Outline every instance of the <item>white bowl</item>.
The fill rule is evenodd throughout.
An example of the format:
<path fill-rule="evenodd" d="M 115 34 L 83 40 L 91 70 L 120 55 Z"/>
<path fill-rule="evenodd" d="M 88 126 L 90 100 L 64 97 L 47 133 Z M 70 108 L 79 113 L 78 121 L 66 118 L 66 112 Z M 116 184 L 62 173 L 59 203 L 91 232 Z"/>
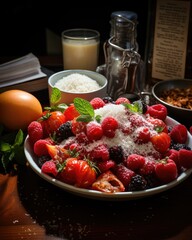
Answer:
<path fill-rule="evenodd" d="M 107 84 L 107 79 L 102 75 L 96 72 L 87 70 L 63 70 L 65 71 L 61 71 L 54 74 L 49 77 L 48 81 L 49 99 L 51 96 L 53 87 L 55 87 L 56 82 L 64 77 L 65 77 L 74 73 L 76 73 L 87 76 L 92 79 L 96 81 L 100 86 L 100 88 L 96 90 L 88 92 L 68 92 L 60 89 L 61 93 L 61 98 L 59 102 L 60 103 L 62 103 L 69 104 L 73 102 L 74 98 L 79 97 L 89 101 L 96 97 L 100 97 L 102 98 L 106 96 Z"/>

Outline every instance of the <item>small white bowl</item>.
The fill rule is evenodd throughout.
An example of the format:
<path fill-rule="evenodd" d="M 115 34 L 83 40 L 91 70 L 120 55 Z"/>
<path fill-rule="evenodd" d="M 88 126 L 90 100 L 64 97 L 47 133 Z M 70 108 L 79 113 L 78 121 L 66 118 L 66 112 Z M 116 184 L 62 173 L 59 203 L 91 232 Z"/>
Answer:
<path fill-rule="evenodd" d="M 55 85 L 57 81 L 61 80 L 62 78 L 72 74 L 75 73 L 76 73 L 87 76 L 93 80 L 95 80 L 100 86 L 100 88 L 96 90 L 88 92 L 68 92 L 60 89 L 61 93 L 61 100 L 58 102 L 68 104 L 72 103 L 75 97 L 76 98 L 77 97 L 82 98 L 88 101 L 91 101 L 93 98 L 98 97 L 102 98 L 106 96 L 107 86 L 107 79 L 101 74 L 93 71 L 85 70 L 64 70 L 54 74 L 49 77 L 48 82 L 49 99 L 50 99 L 52 92 L 53 87 L 57 87 Z"/>

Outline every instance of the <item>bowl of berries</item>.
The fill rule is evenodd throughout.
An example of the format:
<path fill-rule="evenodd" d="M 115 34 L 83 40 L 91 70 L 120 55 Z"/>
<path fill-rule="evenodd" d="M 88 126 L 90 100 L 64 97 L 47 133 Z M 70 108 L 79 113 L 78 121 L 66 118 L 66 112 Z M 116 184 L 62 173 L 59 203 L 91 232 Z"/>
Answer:
<path fill-rule="evenodd" d="M 49 111 L 53 119 L 42 118 L 42 120 L 34 121 L 28 126 L 28 134 L 25 141 L 24 148 L 25 154 L 31 168 L 40 176 L 47 181 L 64 190 L 77 195 L 84 197 L 103 200 L 125 200 L 141 198 L 153 195 L 167 190 L 177 185 L 186 179 L 192 173 L 192 138 L 186 127 L 168 116 L 166 107 L 161 104 L 155 104 L 148 107 L 140 101 L 131 102 L 125 98 L 119 98 L 115 101 L 107 97 L 102 98 L 96 97 L 89 101 L 77 97 L 62 113 L 62 117 L 57 116 L 54 109 Z"/>

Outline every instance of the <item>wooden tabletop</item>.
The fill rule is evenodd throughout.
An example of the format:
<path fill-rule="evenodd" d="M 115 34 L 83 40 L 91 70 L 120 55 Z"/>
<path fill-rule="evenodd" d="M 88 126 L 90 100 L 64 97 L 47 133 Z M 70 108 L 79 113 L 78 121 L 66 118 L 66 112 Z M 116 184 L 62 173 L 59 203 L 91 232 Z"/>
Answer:
<path fill-rule="evenodd" d="M 138 199 L 118 201 L 106 201 L 86 198 L 75 195 L 57 187 L 51 184 L 39 176 L 27 165 L 19 168 L 17 174 L 13 175 L 4 175 L 0 174 L 0 239 L 5 240 L 17 240 L 30 239 L 39 240 L 44 239 L 56 240 L 60 239 L 69 240 L 89 240 L 93 239 L 118 240 L 124 239 L 129 240 L 188 240 L 192 239 L 192 177 L 191 175 L 177 186 L 158 194 Z"/>

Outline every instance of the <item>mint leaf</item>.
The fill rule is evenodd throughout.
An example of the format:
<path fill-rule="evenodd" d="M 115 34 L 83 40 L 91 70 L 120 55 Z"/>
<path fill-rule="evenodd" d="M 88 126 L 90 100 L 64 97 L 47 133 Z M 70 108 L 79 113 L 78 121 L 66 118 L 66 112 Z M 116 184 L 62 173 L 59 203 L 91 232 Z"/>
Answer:
<path fill-rule="evenodd" d="M 15 145 L 21 146 L 24 140 L 24 135 L 22 130 L 20 129 L 17 134 L 15 138 L 15 142 L 14 142 L 13 146 L 17 146 Z"/>
<path fill-rule="evenodd" d="M 142 113 L 142 107 L 140 103 L 136 101 L 137 102 L 135 102 L 131 104 L 125 104 L 127 103 L 123 104 L 123 105 L 131 111 L 134 112 L 138 113 Z"/>
<path fill-rule="evenodd" d="M 4 152 L 2 153 L 7 152 L 11 151 L 11 145 L 8 143 L 1 141 L 0 144 L 0 152 Z"/>
<path fill-rule="evenodd" d="M 55 105 L 56 104 L 60 101 L 61 97 L 61 91 L 57 88 L 53 87 L 52 89 L 51 98 L 50 96 L 50 101 L 51 105 Z"/>
<path fill-rule="evenodd" d="M 77 111 L 82 115 L 90 115 L 93 119 L 94 117 L 94 110 L 92 106 L 89 101 L 86 100 L 81 98 L 75 98 L 74 100 L 74 104 Z"/>
<path fill-rule="evenodd" d="M 93 118 L 89 115 L 79 115 L 81 116 L 77 117 L 76 121 L 85 122 L 87 123 L 93 120 Z"/>

